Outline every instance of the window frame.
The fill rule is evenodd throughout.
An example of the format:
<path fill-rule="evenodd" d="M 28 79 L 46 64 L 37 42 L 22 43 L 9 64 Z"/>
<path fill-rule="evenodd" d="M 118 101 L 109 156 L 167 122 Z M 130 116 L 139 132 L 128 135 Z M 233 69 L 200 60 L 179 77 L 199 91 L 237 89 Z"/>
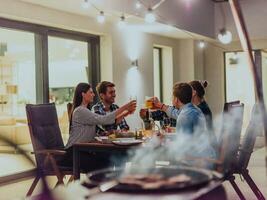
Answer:
<path fill-rule="evenodd" d="M 156 49 L 158 50 L 159 56 L 159 79 L 160 91 L 160 95 L 159 97 L 162 102 L 163 100 L 163 90 L 162 92 L 163 88 L 163 78 L 162 74 L 163 70 L 162 53 L 162 48 L 155 46 L 154 45 L 153 50 Z M 154 66 L 154 63 L 153 64 Z"/>
<path fill-rule="evenodd" d="M 5 28 L 14 30 L 23 31 L 34 33 L 35 47 L 35 55 L 36 77 L 36 95 L 36 103 L 49 103 L 49 92 L 48 53 L 48 36 L 51 36 L 68 39 L 79 41 L 87 42 L 88 58 L 88 65 L 89 69 L 88 72 L 92 72 L 89 75 L 89 79 L 93 88 L 95 88 L 100 79 L 100 37 L 97 35 L 65 29 L 55 27 L 20 21 L 2 18 L 0 18 L 0 28 Z"/>
<path fill-rule="evenodd" d="M 89 79 L 93 88 L 95 88 L 97 83 L 100 81 L 100 36 L 82 32 L 48 26 L 16 20 L 13 20 L 0 17 L 0 28 L 29 32 L 34 34 L 35 52 L 35 69 L 36 73 L 35 77 L 36 81 L 36 103 L 49 103 L 49 76 L 48 69 L 49 71 L 48 62 L 48 36 L 51 36 L 68 39 L 79 41 L 87 42 L 88 59 L 89 75 Z M 22 179 L 33 175 L 32 169 L 27 171 L 19 172 L 15 173 L 9 176 L 4 177 L 0 177 L 0 184 L 9 182 L 15 180 Z"/>

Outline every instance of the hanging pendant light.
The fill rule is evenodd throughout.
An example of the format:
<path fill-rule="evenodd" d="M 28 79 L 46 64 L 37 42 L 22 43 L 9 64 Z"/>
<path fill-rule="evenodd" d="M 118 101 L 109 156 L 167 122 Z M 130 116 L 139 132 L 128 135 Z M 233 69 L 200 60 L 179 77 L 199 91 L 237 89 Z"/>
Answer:
<path fill-rule="evenodd" d="M 219 41 L 224 44 L 228 44 L 231 43 L 232 39 L 232 33 L 226 29 L 224 28 L 222 28 L 219 33 L 218 36 Z"/>
<path fill-rule="evenodd" d="M 145 16 L 145 21 L 148 23 L 154 23 L 156 20 L 156 18 L 154 14 L 152 9 L 150 8 L 149 7 L 148 11 Z"/>

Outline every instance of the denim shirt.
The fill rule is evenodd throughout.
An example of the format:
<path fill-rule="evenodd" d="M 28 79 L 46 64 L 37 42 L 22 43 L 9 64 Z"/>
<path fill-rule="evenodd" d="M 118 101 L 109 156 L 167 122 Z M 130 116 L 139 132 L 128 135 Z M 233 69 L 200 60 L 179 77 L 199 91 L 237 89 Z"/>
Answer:
<path fill-rule="evenodd" d="M 187 103 L 189 104 L 186 104 L 178 110 L 173 107 L 169 107 L 166 112 L 168 116 L 172 118 L 176 118 L 177 120 L 176 126 L 176 130 L 178 133 L 181 132 L 189 134 L 192 134 L 197 131 L 198 132 L 202 132 L 206 131 L 207 127 L 206 126 L 206 121 L 204 115 L 200 109 L 195 106 L 191 103 Z"/>

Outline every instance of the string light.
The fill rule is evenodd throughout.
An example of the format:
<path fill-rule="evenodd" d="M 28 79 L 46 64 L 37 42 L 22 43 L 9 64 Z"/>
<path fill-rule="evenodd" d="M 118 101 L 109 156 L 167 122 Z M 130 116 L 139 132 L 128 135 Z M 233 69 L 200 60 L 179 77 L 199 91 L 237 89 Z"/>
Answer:
<path fill-rule="evenodd" d="M 100 13 L 97 17 L 97 21 L 102 24 L 103 23 L 105 22 L 105 16 L 103 11 L 100 11 Z"/>
<path fill-rule="evenodd" d="M 88 0 L 84 0 L 81 6 L 82 6 L 83 9 L 88 9 L 89 7 L 89 1 Z"/>
<path fill-rule="evenodd" d="M 225 44 L 229 44 L 232 40 L 232 33 L 226 29 L 224 28 L 222 29 L 221 29 L 218 35 L 218 38 L 221 43 Z"/>
<path fill-rule="evenodd" d="M 148 23 L 154 23 L 156 20 L 156 18 L 154 14 L 152 9 L 150 8 L 149 7 L 148 11 L 145 16 L 145 21 Z"/>
<path fill-rule="evenodd" d="M 156 17 L 154 13 L 153 14 L 153 9 L 149 8 L 148 7 L 148 12 L 145 17 L 145 21 L 149 23 L 152 23 L 156 21 Z M 104 23 L 105 21 L 105 16 L 103 11 L 102 11 L 92 3 L 90 1 L 89 5 L 91 6 L 99 12 L 101 13 L 97 16 L 97 21 L 100 23 Z M 145 5 L 138 0 L 137 1 L 135 5 L 137 9 L 138 9 L 140 5 L 140 8 Z M 197 39 L 194 35 L 187 31 L 183 30 L 180 30 L 187 34 L 193 39 Z M 232 40 L 232 35 L 230 31 L 226 32 L 226 38 L 230 39 L 231 42 Z M 211 45 L 221 49 L 226 50 L 223 46 L 214 44 L 215 43 L 208 43 Z M 159 15 L 156 16 L 162 21 L 167 21 L 163 16 Z M 222 36 L 224 39 L 222 41 L 226 42 L 224 41 L 226 40 L 224 34 L 220 35 L 219 33 L 218 38 Z M 169 24 L 169 26 L 175 27 L 179 29 L 176 24 Z M 204 48 L 207 44 L 206 41 L 205 43 L 204 41 Z M 90 0 L 85 0 L 85 2 L 88 2 Z M 203 44 L 198 44 L 201 46 L 203 46 Z M 121 24 L 121 22 L 118 23 Z M 221 40 L 219 38 L 220 42 Z M 120 24 L 119 26 L 121 26 Z M 122 23 L 123 25 L 123 22 Z"/>

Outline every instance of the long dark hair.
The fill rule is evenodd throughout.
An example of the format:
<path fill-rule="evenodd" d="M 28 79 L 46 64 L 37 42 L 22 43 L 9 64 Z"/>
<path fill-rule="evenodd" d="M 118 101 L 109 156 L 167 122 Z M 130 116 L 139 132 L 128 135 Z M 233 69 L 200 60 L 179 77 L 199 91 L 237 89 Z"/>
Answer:
<path fill-rule="evenodd" d="M 86 93 L 88 90 L 92 88 L 90 84 L 86 83 L 80 83 L 76 86 L 73 99 L 71 114 L 70 117 L 70 128 L 72 123 L 72 118 L 73 112 L 75 109 L 76 108 L 81 105 L 83 99 L 82 94 L 82 93 Z"/>
<path fill-rule="evenodd" d="M 202 99 L 204 98 L 205 94 L 205 89 L 208 85 L 208 83 L 205 79 L 205 81 L 201 81 L 195 80 L 188 83 L 192 86 L 191 87 L 196 91 L 197 96 L 201 98 Z"/>

